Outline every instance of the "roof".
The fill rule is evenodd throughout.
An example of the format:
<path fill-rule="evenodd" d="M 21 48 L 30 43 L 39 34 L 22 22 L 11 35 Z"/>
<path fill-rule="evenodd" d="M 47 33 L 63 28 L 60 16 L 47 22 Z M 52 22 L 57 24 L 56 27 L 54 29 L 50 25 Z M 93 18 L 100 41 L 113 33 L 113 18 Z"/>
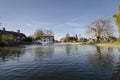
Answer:
<path fill-rule="evenodd" d="M 22 33 L 15 32 L 11 31 L 6 31 L 0 30 L 0 33 L 5 33 L 12 34 L 13 36 L 17 36 L 24 37 L 22 36 L 26 37 L 26 35 Z"/>

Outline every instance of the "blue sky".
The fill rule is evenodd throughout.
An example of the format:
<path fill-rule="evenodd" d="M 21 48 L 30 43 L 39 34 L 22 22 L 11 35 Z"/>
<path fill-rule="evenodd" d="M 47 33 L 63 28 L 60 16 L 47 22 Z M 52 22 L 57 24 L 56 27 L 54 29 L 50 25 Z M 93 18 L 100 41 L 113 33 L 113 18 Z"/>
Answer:
<path fill-rule="evenodd" d="M 40 29 L 41 28 L 45 29 L 49 29 L 53 31 L 55 35 L 55 39 L 60 39 L 60 38 L 65 36 L 66 33 L 69 33 L 72 37 L 75 33 L 76 34 L 87 37 L 88 35 L 84 34 L 86 33 L 86 26 L 96 19 L 100 17 L 103 17 L 111 19 L 111 22 L 114 26 L 116 29 L 116 25 L 114 23 L 114 19 L 112 18 L 112 14 L 115 13 L 117 13 L 117 7 L 119 3 L 120 5 L 120 0 L 0 0 L 0 16 L 2 17 L 0 20 L 2 23 L 1 29 L 3 27 L 5 27 L 7 30 L 16 31 L 19 29 L 28 36 L 28 35 L 32 35 L 36 29 Z M 115 31 L 116 33 L 116 30 Z"/>

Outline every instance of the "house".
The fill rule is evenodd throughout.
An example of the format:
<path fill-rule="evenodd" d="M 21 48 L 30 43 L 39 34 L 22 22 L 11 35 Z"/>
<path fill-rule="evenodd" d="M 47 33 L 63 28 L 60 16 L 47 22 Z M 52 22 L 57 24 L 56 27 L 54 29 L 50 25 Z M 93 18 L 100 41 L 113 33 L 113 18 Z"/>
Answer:
<path fill-rule="evenodd" d="M 54 36 L 50 34 L 46 34 L 41 38 L 43 42 L 48 42 L 53 43 L 54 41 Z"/>
<path fill-rule="evenodd" d="M 17 30 L 17 32 L 10 31 L 6 31 L 4 27 L 3 30 L 0 30 L 0 35 L 4 35 L 2 34 L 7 35 L 9 35 L 10 39 L 11 37 L 10 41 L 7 42 L 22 42 L 25 38 L 26 40 L 26 35 L 20 32 L 20 30 Z"/>
<path fill-rule="evenodd" d="M 50 44 L 54 43 L 54 36 L 50 34 L 45 34 L 45 35 L 40 38 L 41 37 L 36 38 L 35 43 L 40 44 L 44 44 L 42 45 L 46 44 Z"/>

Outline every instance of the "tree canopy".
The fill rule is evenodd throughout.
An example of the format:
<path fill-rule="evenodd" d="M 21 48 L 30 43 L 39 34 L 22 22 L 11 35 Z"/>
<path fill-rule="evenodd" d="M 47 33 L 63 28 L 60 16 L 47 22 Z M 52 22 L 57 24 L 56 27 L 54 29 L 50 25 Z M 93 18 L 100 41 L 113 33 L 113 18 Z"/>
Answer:
<path fill-rule="evenodd" d="M 69 33 L 67 33 L 65 39 L 65 41 L 69 42 L 68 41 L 70 40 L 70 36 Z"/>
<path fill-rule="evenodd" d="M 34 39 L 39 38 L 37 37 L 42 37 L 44 34 L 43 30 L 41 29 L 37 29 L 34 33 Z"/>
<path fill-rule="evenodd" d="M 115 18 L 115 22 L 118 27 L 119 35 L 120 38 L 120 5 L 118 5 L 118 14 L 113 14 L 113 18 Z"/>
<path fill-rule="evenodd" d="M 48 35 L 53 36 L 54 34 L 52 30 L 47 30 L 43 29 L 45 30 L 41 29 L 37 29 L 34 33 L 34 39 L 38 38 L 42 38 L 43 36 Z"/>

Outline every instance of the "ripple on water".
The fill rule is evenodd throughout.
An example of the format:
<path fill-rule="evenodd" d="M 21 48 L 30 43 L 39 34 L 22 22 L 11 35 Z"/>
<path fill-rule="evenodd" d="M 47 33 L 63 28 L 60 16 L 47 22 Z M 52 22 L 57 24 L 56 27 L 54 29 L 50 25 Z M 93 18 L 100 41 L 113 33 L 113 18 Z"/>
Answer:
<path fill-rule="evenodd" d="M 4 59 L 6 60 L 2 60 L 0 59 L 0 79 L 3 80 L 97 80 L 110 80 L 114 71 L 114 68 L 118 65 L 120 53 L 119 55 L 119 50 L 116 49 L 118 48 L 103 48 L 94 46 L 86 45 L 60 45 L 54 44 L 56 45 L 48 46 L 41 46 L 35 45 L 29 46 L 25 46 L 16 50 L 15 48 L 9 50 L 9 48 L 5 48 L 10 52 L 6 52 L 3 48 L 2 54 L 4 54 L 4 51 L 6 55 L 1 55 L 0 54 L 0 58 Z M 101 64 L 104 63 L 104 65 Z M 16 55 L 17 55 L 19 56 L 15 56 Z"/>

